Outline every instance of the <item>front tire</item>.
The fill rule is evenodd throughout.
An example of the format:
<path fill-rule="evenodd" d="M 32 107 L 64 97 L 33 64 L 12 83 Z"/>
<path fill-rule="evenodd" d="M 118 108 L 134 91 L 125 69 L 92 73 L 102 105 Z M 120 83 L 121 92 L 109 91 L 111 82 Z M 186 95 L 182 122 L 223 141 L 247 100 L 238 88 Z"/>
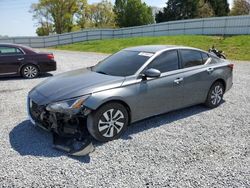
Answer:
<path fill-rule="evenodd" d="M 128 111 L 127 110 L 122 104 L 118 103 L 109 103 L 100 107 L 100 108 L 93 112 L 88 116 L 87 123 L 87 127 L 90 134 L 97 140 L 103 142 L 105 142 L 113 140 L 119 138 L 127 128 L 129 121 Z"/>
<path fill-rule="evenodd" d="M 26 65 L 22 68 L 21 73 L 24 78 L 28 79 L 32 79 L 37 77 L 39 73 L 39 72 L 38 68 L 34 65 L 29 64 L 31 65 Z"/>
<path fill-rule="evenodd" d="M 223 84 L 220 82 L 218 81 L 216 82 L 212 85 L 210 89 L 206 100 L 205 105 L 210 108 L 214 108 L 218 107 L 221 103 L 222 102 L 225 89 Z"/>

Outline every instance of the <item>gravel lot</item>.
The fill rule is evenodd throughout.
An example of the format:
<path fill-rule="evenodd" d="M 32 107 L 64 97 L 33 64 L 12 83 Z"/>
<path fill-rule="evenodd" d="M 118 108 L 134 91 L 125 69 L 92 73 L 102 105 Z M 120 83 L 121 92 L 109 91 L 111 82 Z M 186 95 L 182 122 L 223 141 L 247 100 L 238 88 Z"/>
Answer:
<path fill-rule="evenodd" d="M 69 157 L 64 153 L 51 148 L 52 141 L 50 134 L 36 128 L 27 120 L 26 109 L 26 98 L 28 91 L 48 76 L 32 80 L 24 80 L 20 78 L 0 78 L 0 148 L 0 187 L 112 187 L 250 187 L 250 66 L 250 62 L 237 62 L 235 67 L 234 86 L 225 96 L 225 102 L 219 107 L 211 111 L 201 105 L 188 108 L 145 120 L 130 126 L 127 132 L 118 140 L 103 144 L 95 143 L 96 150 L 88 156 L 76 158 Z M 58 71 L 51 73 L 54 74 L 94 64 L 107 55 L 100 54 L 54 51 L 58 66 Z"/>

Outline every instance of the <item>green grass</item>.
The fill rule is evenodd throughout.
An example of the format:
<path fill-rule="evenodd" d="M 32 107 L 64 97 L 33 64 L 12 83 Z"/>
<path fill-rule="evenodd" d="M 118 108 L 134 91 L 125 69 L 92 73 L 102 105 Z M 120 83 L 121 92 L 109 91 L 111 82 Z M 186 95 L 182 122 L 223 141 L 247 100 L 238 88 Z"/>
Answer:
<path fill-rule="evenodd" d="M 204 50 L 208 50 L 214 44 L 219 50 L 223 50 L 229 59 L 238 60 L 250 60 L 250 35 L 235 36 L 229 37 L 210 36 L 192 35 L 182 35 L 180 36 L 173 36 L 151 37 L 140 37 L 117 39 L 112 39 L 100 40 L 85 42 L 76 43 L 68 45 L 64 45 L 55 47 L 56 49 L 76 51 L 93 52 L 109 53 L 113 53 L 127 47 L 142 45 L 162 44 L 175 45 L 181 45 L 194 47 L 199 48 Z"/>

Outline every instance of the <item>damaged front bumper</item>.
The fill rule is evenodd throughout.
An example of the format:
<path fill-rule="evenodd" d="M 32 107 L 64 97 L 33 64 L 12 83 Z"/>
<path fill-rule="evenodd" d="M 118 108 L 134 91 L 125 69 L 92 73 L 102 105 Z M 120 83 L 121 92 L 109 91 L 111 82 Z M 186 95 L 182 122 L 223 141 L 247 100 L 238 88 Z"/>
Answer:
<path fill-rule="evenodd" d="M 35 125 L 49 132 L 52 132 L 53 138 L 53 147 L 57 149 L 62 150 L 66 152 L 71 155 L 78 156 L 83 156 L 88 154 L 94 151 L 93 145 L 91 141 L 91 137 L 88 132 L 86 125 L 87 116 L 90 111 L 83 109 L 80 113 L 70 115 L 61 113 L 51 112 L 47 111 L 45 106 L 39 105 L 29 98 L 27 98 L 27 109 L 29 120 Z"/>

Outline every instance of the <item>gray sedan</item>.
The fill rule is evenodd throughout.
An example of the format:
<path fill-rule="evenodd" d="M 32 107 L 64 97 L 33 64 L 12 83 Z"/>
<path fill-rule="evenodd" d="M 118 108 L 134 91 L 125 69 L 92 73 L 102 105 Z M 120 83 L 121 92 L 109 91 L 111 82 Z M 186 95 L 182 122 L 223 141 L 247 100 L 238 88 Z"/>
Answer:
<path fill-rule="evenodd" d="M 81 69 L 65 73 L 59 75 L 48 79 L 37 86 L 28 94 L 28 111 L 31 121 L 35 124 L 61 137 L 73 138 L 79 141 L 83 139 L 86 132 L 97 140 L 102 141 L 109 141 L 120 137 L 129 124 L 143 119 L 149 117 L 197 104 L 203 103 L 210 108 L 214 108 L 221 104 L 224 93 L 232 87 L 232 80 L 233 64 L 225 60 L 220 59 L 209 53 L 198 49 L 187 47 L 158 45 L 156 46 L 143 46 L 128 48 L 118 52 L 110 56 L 94 66 L 86 69 Z"/>

